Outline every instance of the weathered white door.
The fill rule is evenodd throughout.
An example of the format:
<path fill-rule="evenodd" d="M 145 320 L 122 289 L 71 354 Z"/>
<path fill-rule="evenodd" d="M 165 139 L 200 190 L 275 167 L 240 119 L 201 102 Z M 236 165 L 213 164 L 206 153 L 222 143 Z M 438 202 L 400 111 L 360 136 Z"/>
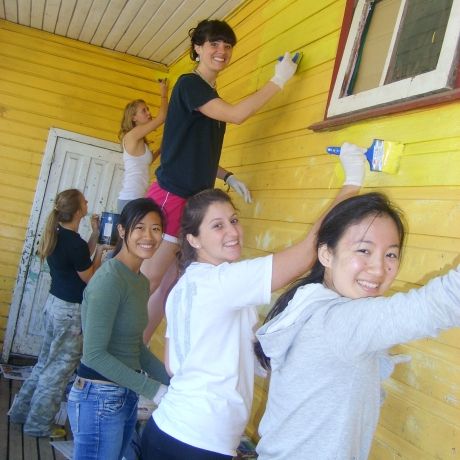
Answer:
<path fill-rule="evenodd" d="M 48 144 L 52 151 L 48 160 L 44 160 L 25 243 L 21 265 L 10 311 L 7 333 L 5 340 L 6 354 L 38 355 L 42 339 L 42 309 L 48 293 L 51 281 L 47 264 L 42 265 L 36 252 L 41 235 L 48 215 L 51 211 L 56 193 L 69 188 L 76 188 L 82 191 L 88 201 L 88 216 L 82 220 L 79 230 L 80 235 L 87 240 L 91 232 L 90 221 L 90 214 L 105 211 L 116 212 L 117 197 L 123 174 L 122 156 L 118 145 L 84 136 L 75 135 L 59 130 L 52 130 Z M 9 337 L 11 344 L 6 343 Z"/>

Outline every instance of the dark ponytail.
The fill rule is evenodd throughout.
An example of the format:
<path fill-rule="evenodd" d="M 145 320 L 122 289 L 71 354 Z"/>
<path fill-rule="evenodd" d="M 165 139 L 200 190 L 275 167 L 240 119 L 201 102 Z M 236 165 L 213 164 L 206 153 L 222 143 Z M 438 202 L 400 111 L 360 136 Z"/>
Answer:
<path fill-rule="evenodd" d="M 324 266 L 317 260 L 308 275 L 292 283 L 288 288 L 276 301 L 264 320 L 264 324 L 265 324 L 283 312 L 294 296 L 298 288 L 309 284 L 318 283 L 322 283 L 324 278 Z M 257 358 L 264 369 L 270 370 L 270 359 L 265 355 L 260 343 L 257 339 L 254 345 L 254 350 Z"/>

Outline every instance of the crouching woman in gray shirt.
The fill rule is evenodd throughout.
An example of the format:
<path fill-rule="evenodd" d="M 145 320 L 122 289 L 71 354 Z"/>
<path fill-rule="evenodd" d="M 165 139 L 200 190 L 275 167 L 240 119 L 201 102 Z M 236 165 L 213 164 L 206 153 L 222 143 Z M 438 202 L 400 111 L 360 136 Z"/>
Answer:
<path fill-rule="evenodd" d="M 333 460 L 367 459 L 380 412 L 380 377 L 387 377 L 392 363 L 386 350 L 394 345 L 437 334 L 442 329 L 460 326 L 460 271 L 458 267 L 445 275 L 435 278 L 424 287 L 382 298 L 398 273 L 405 232 L 400 215 L 383 194 L 370 193 L 348 199 L 335 206 L 325 217 L 318 232 L 317 245 L 318 258 L 309 275 L 298 282 L 279 299 L 267 317 L 266 323 L 256 334 L 260 343 L 256 350 L 263 365 L 272 370 L 267 406 L 259 428 L 261 439 L 257 448 L 259 460 L 304 459 Z"/>

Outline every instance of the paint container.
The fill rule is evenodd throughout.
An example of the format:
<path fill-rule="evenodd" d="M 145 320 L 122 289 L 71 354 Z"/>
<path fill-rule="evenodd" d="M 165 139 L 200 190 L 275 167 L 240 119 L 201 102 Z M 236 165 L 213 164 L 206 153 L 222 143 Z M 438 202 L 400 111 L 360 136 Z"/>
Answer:
<path fill-rule="evenodd" d="M 120 216 L 120 214 L 113 213 L 109 212 L 102 212 L 100 222 L 100 231 L 98 241 L 99 244 L 106 244 L 114 246 L 116 244 L 118 237 L 118 233 L 117 226 Z"/>

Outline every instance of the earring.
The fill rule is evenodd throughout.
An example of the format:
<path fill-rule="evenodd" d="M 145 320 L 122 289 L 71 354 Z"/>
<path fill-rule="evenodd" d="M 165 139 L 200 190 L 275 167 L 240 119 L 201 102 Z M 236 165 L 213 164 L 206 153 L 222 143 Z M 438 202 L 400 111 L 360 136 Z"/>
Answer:
<path fill-rule="evenodd" d="M 195 59 L 196 62 L 200 62 L 200 56 L 198 55 Z"/>

